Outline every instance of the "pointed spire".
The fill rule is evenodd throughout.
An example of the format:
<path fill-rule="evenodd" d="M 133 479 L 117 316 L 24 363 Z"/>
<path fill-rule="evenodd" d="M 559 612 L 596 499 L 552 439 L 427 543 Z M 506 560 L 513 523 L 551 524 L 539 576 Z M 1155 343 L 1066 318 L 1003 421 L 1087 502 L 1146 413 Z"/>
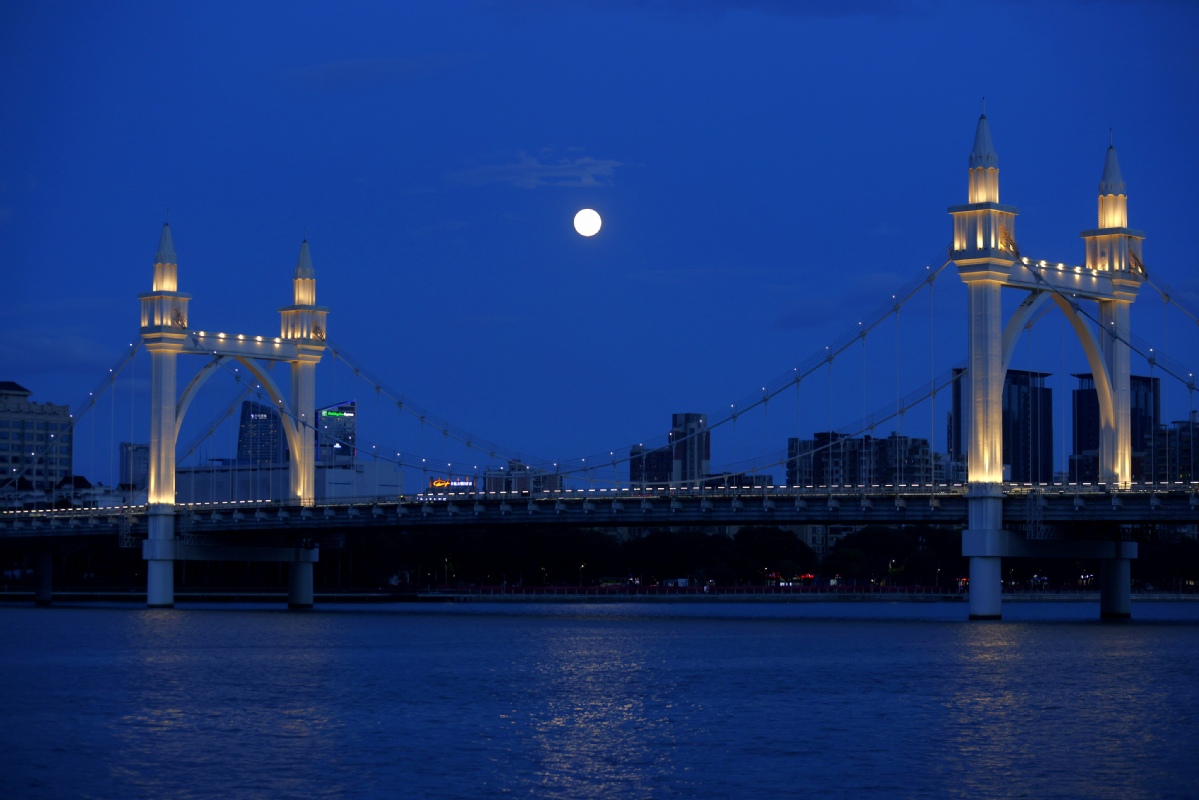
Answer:
<path fill-rule="evenodd" d="M 177 264 L 177 259 L 170 230 L 169 223 L 164 223 L 155 257 L 155 264 Z"/>
<path fill-rule="evenodd" d="M 985 113 L 980 115 L 972 151 L 969 157 L 969 165 L 970 169 L 979 168 L 998 168 L 998 158 L 995 152 L 987 120 Z"/>
<path fill-rule="evenodd" d="M 1109 145 L 1107 152 L 1103 174 L 1099 186 L 1099 195 L 1126 195 L 1126 185 L 1123 179 L 1114 145 Z"/>
<path fill-rule="evenodd" d="M 308 243 L 306 239 L 302 242 L 299 257 L 295 271 L 294 279 L 315 279 L 315 271 L 312 264 Z"/>

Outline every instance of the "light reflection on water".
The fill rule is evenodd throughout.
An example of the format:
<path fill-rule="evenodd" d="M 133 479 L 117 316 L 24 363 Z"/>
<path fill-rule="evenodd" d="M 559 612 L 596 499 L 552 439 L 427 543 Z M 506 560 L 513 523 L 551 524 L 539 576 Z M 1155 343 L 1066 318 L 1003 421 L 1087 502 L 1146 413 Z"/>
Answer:
<path fill-rule="evenodd" d="M 1138 605 L 1131 624 L 1101 624 L 1091 604 L 1005 607 L 1008 623 L 966 623 L 955 604 L 556 604 L 342 607 L 301 614 L 250 607 L 177 610 L 0 608 L 0 760 L 0 797 L 488 797 L 498 794 L 544 797 L 717 797 L 815 792 L 824 796 L 1185 797 L 1198 785 L 1199 605 Z"/>

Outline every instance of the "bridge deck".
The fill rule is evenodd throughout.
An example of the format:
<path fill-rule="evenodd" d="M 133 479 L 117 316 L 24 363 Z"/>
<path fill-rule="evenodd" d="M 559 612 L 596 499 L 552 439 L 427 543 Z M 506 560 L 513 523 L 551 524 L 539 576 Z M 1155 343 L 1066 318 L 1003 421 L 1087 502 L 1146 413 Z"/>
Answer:
<path fill-rule="evenodd" d="M 966 487 L 871 487 L 631 490 L 571 490 L 540 494 L 514 493 L 467 493 L 344 500 L 303 507 L 270 501 L 176 505 L 176 534 L 251 532 L 291 533 L 391 528 L 416 529 L 469 525 L 562 525 L 605 528 L 643 527 L 838 524 L 940 524 L 964 527 L 967 520 L 967 491 Z M 1199 518 L 1199 496 L 1194 485 L 1153 486 L 1112 491 L 1096 486 L 1038 487 L 1030 499 L 1031 487 L 1005 487 L 1004 525 L 1023 526 L 1033 518 L 1046 525 L 1082 522 L 1192 524 Z M 124 507 L 0 512 L 0 538 L 84 537 L 117 533 L 131 537 L 146 536 L 146 506 Z"/>

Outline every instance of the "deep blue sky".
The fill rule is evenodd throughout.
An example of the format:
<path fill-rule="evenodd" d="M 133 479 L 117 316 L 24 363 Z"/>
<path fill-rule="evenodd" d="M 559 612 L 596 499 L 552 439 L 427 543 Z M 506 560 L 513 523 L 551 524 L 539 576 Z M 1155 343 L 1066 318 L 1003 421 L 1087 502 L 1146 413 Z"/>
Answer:
<path fill-rule="evenodd" d="M 557 460 L 621 448 L 665 433 L 672 411 L 717 412 L 775 378 L 848 328 L 930 260 L 950 239 L 949 205 L 965 202 L 966 162 L 983 96 L 1000 160 L 1003 201 L 1020 207 L 1017 232 L 1023 252 L 1056 261 L 1082 262 L 1080 231 L 1095 226 L 1097 186 L 1111 129 L 1129 189 L 1131 225 L 1146 231 L 1145 264 L 1193 310 L 1199 309 L 1194 238 L 1199 214 L 1199 8 L 1187 2 L 752 2 L 524 2 L 353 3 L 7 3 L 0 7 L 0 240 L 5 288 L 0 325 L 0 379 L 18 380 L 40 400 L 79 404 L 137 331 L 137 293 L 149 290 L 152 256 L 167 208 L 180 260 L 180 290 L 191 293 L 195 328 L 275 335 L 301 239 L 310 240 L 321 304 L 331 307 L 330 337 L 394 389 L 454 425 L 535 457 Z M 905 393 L 930 376 L 928 303 L 868 339 L 868 364 L 838 362 L 834 391 L 813 382 L 811 396 L 713 435 L 715 464 L 784 448 L 786 436 L 839 425 L 895 399 L 897 343 Z M 435 455 L 438 437 L 392 421 L 367 389 L 344 370 L 323 382 L 321 401 L 360 399 L 368 442 Z M 1199 368 L 1196 328 L 1147 290 L 1138 304 L 1137 333 Z M 933 368 L 940 371 L 965 355 L 961 282 L 948 271 L 936 285 Z M 1054 315 L 1014 365 L 1056 373 L 1083 368 Z M 599 210 L 605 227 L 593 240 L 574 234 L 570 219 L 583 206 Z M 905 422 L 905 432 L 926 435 L 933 418 L 943 446 L 945 401 Z M 1186 412 L 1186 391 L 1166 395 L 1172 418 Z M 233 390 L 212 389 L 213 408 Z"/>

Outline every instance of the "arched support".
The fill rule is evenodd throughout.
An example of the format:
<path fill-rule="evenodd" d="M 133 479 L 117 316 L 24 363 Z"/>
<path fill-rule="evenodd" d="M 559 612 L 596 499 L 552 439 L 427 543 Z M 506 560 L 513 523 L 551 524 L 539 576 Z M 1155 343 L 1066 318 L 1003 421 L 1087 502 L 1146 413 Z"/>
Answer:
<path fill-rule="evenodd" d="M 270 398 L 280 410 L 281 423 L 288 442 L 289 450 L 293 455 L 299 451 L 301 426 L 294 409 L 290 407 L 278 386 L 269 375 L 257 362 L 250 358 L 237 356 L 236 360 L 247 368 L 265 389 Z"/>
<path fill-rule="evenodd" d="M 1003 371 L 1005 375 L 1008 370 L 1020 335 L 1027 328 L 1039 317 L 1050 300 L 1050 293 L 1044 292 L 1031 292 L 1024 300 L 1013 314 L 1005 327 L 1002 338 Z"/>
<path fill-rule="evenodd" d="M 1050 295 L 1069 321 L 1082 347 L 1091 370 L 1097 392 L 1100 415 L 1101 433 L 1101 482 L 1112 484 L 1125 484 L 1132 478 L 1128 470 L 1119 468 L 1115 444 L 1118 427 L 1116 400 L 1116 389 L 1102 353 L 1091 332 L 1079 315 L 1074 305 L 1059 293 L 1055 292 Z M 1125 374 L 1124 383 L 1128 380 Z"/>
<path fill-rule="evenodd" d="M 224 356 L 216 356 L 197 373 L 189 383 L 180 397 L 176 407 L 175 426 L 175 436 L 173 444 L 178 442 L 178 437 L 181 430 L 182 421 L 194 398 L 200 389 L 215 372 L 217 367 L 228 357 Z"/>

